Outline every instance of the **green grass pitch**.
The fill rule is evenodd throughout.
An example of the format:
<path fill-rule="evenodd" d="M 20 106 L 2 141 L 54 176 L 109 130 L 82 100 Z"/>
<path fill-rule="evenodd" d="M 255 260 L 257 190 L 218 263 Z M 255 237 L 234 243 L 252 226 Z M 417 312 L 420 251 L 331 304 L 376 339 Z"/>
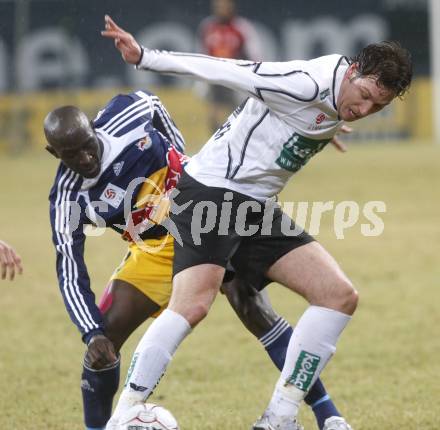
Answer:
<path fill-rule="evenodd" d="M 388 211 L 381 215 L 386 228 L 380 237 L 363 237 L 359 226 L 365 219 L 346 231 L 345 240 L 336 239 L 333 229 L 333 213 L 324 214 L 318 239 L 337 259 L 359 290 L 361 299 L 357 313 L 340 340 L 337 353 L 322 375 L 330 393 L 355 430 L 401 429 L 435 430 L 439 429 L 440 319 L 439 257 L 440 231 L 439 166 L 440 148 L 418 144 L 352 146 L 347 154 L 341 154 L 329 147 L 292 180 L 281 196 L 281 200 L 302 201 L 356 201 L 361 205 L 370 200 L 385 201 Z M 82 422 L 79 380 L 84 347 L 64 308 L 55 278 L 54 257 L 49 228 L 47 196 L 57 163 L 42 151 L 17 158 L 0 157 L 1 182 L 0 238 L 9 241 L 22 255 L 25 267 L 24 275 L 12 283 L 0 280 L 0 430 L 81 430 Z M 177 418 L 183 430 L 247 429 L 266 406 L 278 374 L 260 345 L 245 330 L 229 309 L 224 297 L 219 296 L 209 316 L 182 345 L 160 385 L 151 400 L 169 408 Z M 100 295 L 112 271 L 122 258 L 126 246 L 114 233 L 108 232 L 101 238 L 90 238 L 87 242 L 87 259 L 94 290 Z M 293 324 L 305 307 L 304 300 L 276 285 L 270 285 L 270 292 L 274 307 Z M 145 329 L 144 325 L 123 348 L 123 379 L 137 340 Z M 312 414 L 305 406 L 300 416 L 307 429 L 316 429 Z"/>

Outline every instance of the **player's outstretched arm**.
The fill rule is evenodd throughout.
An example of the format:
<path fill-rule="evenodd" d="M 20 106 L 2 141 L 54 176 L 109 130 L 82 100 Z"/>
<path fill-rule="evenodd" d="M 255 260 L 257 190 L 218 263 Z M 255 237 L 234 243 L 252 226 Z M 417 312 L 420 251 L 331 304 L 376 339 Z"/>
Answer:
<path fill-rule="evenodd" d="M 9 280 L 13 280 L 15 278 L 16 270 L 20 274 L 22 274 L 23 270 L 21 261 L 21 257 L 17 254 L 13 248 L 5 242 L 0 240 L 0 261 L 1 275 L 1 279 L 6 279 L 9 271 Z"/>
<path fill-rule="evenodd" d="M 140 61 L 142 53 L 142 48 L 132 35 L 124 30 L 115 23 L 109 15 L 105 15 L 105 30 L 101 31 L 101 35 L 109 38 L 114 40 L 115 47 L 119 50 L 124 61 L 130 64 L 136 64 Z"/>

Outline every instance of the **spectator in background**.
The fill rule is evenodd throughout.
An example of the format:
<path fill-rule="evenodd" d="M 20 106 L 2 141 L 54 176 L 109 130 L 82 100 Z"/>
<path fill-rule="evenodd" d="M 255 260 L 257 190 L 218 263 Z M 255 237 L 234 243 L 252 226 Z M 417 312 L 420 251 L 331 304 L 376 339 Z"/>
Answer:
<path fill-rule="evenodd" d="M 257 32 L 250 22 L 246 19 L 236 15 L 236 7 L 235 0 L 211 0 L 212 14 L 204 19 L 201 23 L 199 29 L 199 35 L 201 50 L 206 54 L 211 56 L 225 58 L 246 59 L 256 61 L 260 61 L 262 56 L 261 54 L 260 43 Z M 210 131 L 214 133 L 223 123 L 226 117 L 240 102 L 240 95 L 229 89 L 218 85 L 211 85 L 208 93 L 209 109 L 209 123 Z"/>
<path fill-rule="evenodd" d="M 13 281 L 17 269 L 18 274 L 22 274 L 23 270 L 21 262 L 22 262 L 21 258 L 12 247 L 5 242 L 0 240 L 0 257 L 1 279 L 3 280 L 7 278 L 9 271 L 9 280 Z"/>

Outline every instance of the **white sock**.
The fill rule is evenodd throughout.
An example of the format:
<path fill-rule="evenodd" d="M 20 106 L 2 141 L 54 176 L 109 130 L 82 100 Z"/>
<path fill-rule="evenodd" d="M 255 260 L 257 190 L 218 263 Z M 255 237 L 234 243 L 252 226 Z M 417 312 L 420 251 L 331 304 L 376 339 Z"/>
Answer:
<path fill-rule="evenodd" d="M 350 320 L 350 316 L 331 309 L 311 305 L 304 313 L 296 326 L 289 343 L 284 366 L 268 407 L 266 411 L 280 417 L 293 417 L 297 415 L 300 403 L 319 376 L 321 372 L 335 351 L 338 338 Z"/>
<path fill-rule="evenodd" d="M 173 311 L 166 309 L 150 326 L 139 343 L 133 356 L 124 388 L 112 417 L 118 417 L 122 413 L 132 406 L 138 403 L 143 402 L 149 397 L 160 380 L 179 345 L 191 331 L 190 325 L 184 317 Z"/>

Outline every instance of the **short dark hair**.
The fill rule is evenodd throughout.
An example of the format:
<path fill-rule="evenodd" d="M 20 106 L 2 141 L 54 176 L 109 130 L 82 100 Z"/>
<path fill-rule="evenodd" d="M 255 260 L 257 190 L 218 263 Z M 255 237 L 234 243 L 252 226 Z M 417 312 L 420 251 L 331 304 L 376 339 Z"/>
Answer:
<path fill-rule="evenodd" d="M 412 76 L 412 61 L 410 52 L 395 41 L 381 41 L 383 42 L 371 44 L 362 49 L 356 56 L 352 58 L 352 62 L 358 63 L 358 70 L 361 76 L 376 76 L 378 85 L 393 91 L 397 97 L 401 97 L 405 94 L 411 84 Z"/>

